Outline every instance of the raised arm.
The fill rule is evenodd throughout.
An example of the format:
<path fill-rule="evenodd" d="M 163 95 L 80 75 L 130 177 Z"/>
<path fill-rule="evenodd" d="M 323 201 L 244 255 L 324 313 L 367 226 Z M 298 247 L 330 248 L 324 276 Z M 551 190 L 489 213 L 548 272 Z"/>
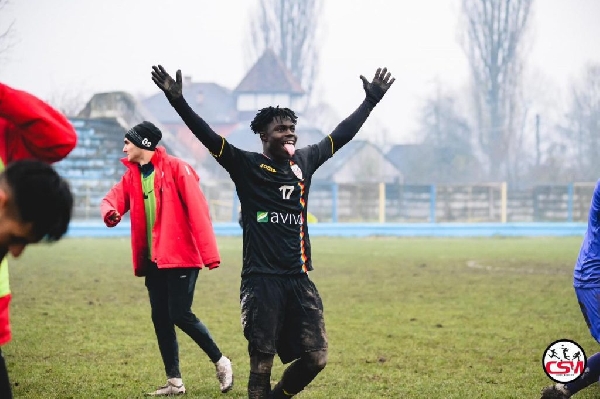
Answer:
<path fill-rule="evenodd" d="M 360 75 L 362 81 L 366 96 L 364 100 L 355 111 L 338 125 L 329 136 L 332 146 L 332 153 L 338 150 L 344 145 L 348 143 L 358 132 L 370 114 L 373 109 L 383 97 L 395 80 L 387 70 L 387 68 L 378 68 L 371 83 L 364 76 Z"/>
<path fill-rule="evenodd" d="M 177 70 L 176 75 L 176 81 L 171 77 L 161 65 L 152 67 L 152 79 L 157 86 L 162 90 L 170 103 L 191 131 L 210 152 L 214 154 L 219 154 L 224 144 L 223 138 L 215 132 L 212 129 L 199 115 L 194 112 L 184 98 L 182 91 L 182 79 L 181 70 Z"/>
<path fill-rule="evenodd" d="M 72 125 L 63 114 L 38 98 L 26 92 L 14 89 L 0 82 L 0 131 L 4 130 L 5 153 L 1 154 L 4 160 L 8 162 L 26 158 L 35 158 L 49 163 L 58 161 L 66 157 L 75 146 L 77 141 L 77 135 Z"/>

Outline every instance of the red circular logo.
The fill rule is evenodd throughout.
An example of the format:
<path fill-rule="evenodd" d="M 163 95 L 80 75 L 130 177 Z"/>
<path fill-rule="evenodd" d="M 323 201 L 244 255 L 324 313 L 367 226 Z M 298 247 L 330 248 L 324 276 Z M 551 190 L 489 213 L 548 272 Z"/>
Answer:
<path fill-rule="evenodd" d="M 542 360 L 544 371 L 549 378 L 558 383 L 568 383 L 573 381 L 579 377 L 584 371 L 587 365 L 587 358 L 581 346 L 574 341 L 566 339 L 561 339 L 550 344 L 544 352 Z"/>

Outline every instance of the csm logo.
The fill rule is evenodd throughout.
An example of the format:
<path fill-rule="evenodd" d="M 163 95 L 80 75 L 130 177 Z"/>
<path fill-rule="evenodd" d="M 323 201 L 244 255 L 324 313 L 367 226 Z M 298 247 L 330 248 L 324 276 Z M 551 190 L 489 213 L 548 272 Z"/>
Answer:
<path fill-rule="evenodd" d="M 147 146 L 145 147 L 149 147 L 153 144 L 146 138 L 145 137 L 142 141 L 142 145 Z"/>
<path fill-rule="evenodd" d="M 542 363 L 546 375 L 555 382 L 566 383 L 573 381 L 583 374 L 586 368 L 587 363 L 587 359 L 582 347 L 577 343 L 571 340 L 563 339 L 554 342 L 547 347 L 543 354 Z"/>
<path fill-rule="evenodd" d="M 262 223 L 278 223 L 294 225 L 301 225 L 303 221 L 302 214 L 294 214 L 278 212 L 258 211 L 257 214 L 257 222 Z"/>

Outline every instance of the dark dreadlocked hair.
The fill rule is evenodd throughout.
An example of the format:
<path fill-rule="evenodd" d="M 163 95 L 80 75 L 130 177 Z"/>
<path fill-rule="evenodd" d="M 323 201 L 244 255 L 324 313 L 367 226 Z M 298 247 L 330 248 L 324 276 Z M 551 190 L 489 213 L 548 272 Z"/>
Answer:
<path fill-rule="evenodd" d="M 250 124 L 252 131 L 256 134 L 263 132 L 266 130 L 268 124 L 272 122 L 275 118 L 284 119 L 290 119 L 295 125 L 297 122 L 297 117 L 295 113 L 291 109 L 287 108 L 280 108 L 279 106 L 275 107 L 269 106 L 270 107 L 263 108 L 258 111 L 255 117 Z"/>

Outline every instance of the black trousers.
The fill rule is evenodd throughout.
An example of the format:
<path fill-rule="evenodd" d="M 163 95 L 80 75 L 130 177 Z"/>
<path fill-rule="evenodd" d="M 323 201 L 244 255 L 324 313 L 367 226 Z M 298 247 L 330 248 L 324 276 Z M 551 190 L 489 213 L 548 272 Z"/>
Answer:
<path fill-rule="evenodd" d="M 178 327 L 189 336 L 208 356 L 212 362 L 217 362 L 222 354 L 210 334 L 207 328 L 194 314 L 191 309 L 195 287 L 199 272 L 198 268 L 180 268 L 158 269 L 155 263 L 149 262 L 145 283 L 149 296 L 152 318 L 159 348 L 168 378 L 180 378 L 179 357 L 178 344 L 174 326 Z"/>
<path fill-rule="evenodd" d="M 8 372 L 4 358 L 0 348 L 0 398 L 5 399 L 12 399 L 12 395 L 11 386 L 9 379 Z"/>

